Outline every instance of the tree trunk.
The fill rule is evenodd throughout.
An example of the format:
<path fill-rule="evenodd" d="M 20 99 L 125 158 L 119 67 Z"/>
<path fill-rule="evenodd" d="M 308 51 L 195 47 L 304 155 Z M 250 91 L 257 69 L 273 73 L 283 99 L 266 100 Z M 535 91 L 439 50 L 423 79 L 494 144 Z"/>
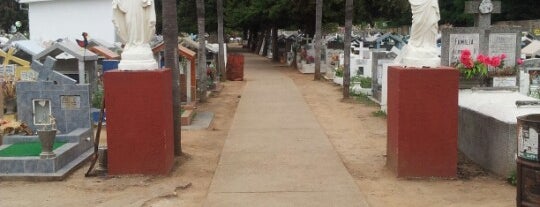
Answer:
<path fill-rule="evenodd" d="M 205 5 L 204 0 L 196 0 L 197 15 L 199 46 L 197 55 L 198 59 L 198 64 L 197 71 L 198 81 L 197 86 L 199 94 L 199 98 L 200 102 L 206 102 L 206 93 L 207 89 L 206 76 L 206 72 L 207 68 L 206 63 L 206 54 L 205 31 Z"/>
<path fill-rule="evenodd" d="M 218 61 L 218 66 L 219 76 L 221 81 L 226 81 L 225 72 L 226 74 L 225 55 L 224 35 L 223 26 L 223 0 L 217 0 L 217 6 L 218 26 L 218 42 L 219 46 Z"/>
<path fill-rule="evenodd" d="M 279 57 L 278 40 L 278 28 L 276 27 L 274 27 L 272 31 L 272 58 L 274 62 L 279 62 Z"/>
<path fill-rule="evenodd" d="M 321 80 L 321 40 L 322 36 L 321 34 L 322 14 L 322 10 L 323 0 L 316 0 L 316 12 L 315 43 L 315 69 L 314 80 Z"/>
<path fill-rule="evenodd" d="M 346 0 L 345 13 L 345 26 L 344 49 L 344 59 L 343 92 L 343 98 L 345 99 L 349 98 L 350 84 L 350 64 L 351 42 L 352 21 L 353 17 L 353 0 Z"/>
<path fill-rule="evenodd" d="M 174 152 L 176 156 L 180 156 L 182 154 L 181 141 L 181 128 L 180 99 L 181 95 L 180 86 L 180 74 L 178 62 L 178 54 L 177 50 L 178 44 L 178 35 L 177 12 L 176 0 L 163 0 L 162 5 L 162 10 L 163 14 L 162 21 L 163 33 L 165 48 L 164 61 L 165 59 L 165 67 L 172 69 L 172 79 L 173 115 Z"/>
<path fill-rule="evenodd" d="M 261 46 L 257 52 L 262 48 L 262 56 L 266 57 L 268 53 L 268 42 L 270 38 L 268 37 L 270 37 L 271 29 L 268 29 L 268 27 L 265 31 L 264 37 L 262 42 L 261 45 Z"/>

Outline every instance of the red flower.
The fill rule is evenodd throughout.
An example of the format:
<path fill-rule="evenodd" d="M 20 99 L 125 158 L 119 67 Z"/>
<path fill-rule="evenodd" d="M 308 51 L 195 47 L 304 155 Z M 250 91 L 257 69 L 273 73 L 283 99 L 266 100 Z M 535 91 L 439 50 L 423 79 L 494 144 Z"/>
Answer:
<path fill-rule="evenodd" d="M 482 55 L 484 54 L 479 54 L 477 57 L 477 61 L 478 61 L 485 64 L 490 61 L 488 56 Z"/>
<path fill-rule="evenodd" d="M 518 65 L 522 65 L 524 62 L 524 60 L 520 58 L 518 58 L 517 61 Z"/>
<path fill-rule="evenodd" d="M 470 57 L 471 55 L 471 51 L 467 49 L 466 49 L 462 51 L 461 55 L 462 57 L 465 56 Z"/>
<path fill-rule="evenodd" d="M 500 55 L 500 59 L 503 60 L 507 57 L 506 54 L 504 54 L 504 53 Z"/>
<path fill-rule="evenodd" d="M 492 64 L 488 64 L 494 67 L 499 67 L 501 63 L 501 58 L 496 56 L 492 58 L 491 59 L 490 63 Z"/>

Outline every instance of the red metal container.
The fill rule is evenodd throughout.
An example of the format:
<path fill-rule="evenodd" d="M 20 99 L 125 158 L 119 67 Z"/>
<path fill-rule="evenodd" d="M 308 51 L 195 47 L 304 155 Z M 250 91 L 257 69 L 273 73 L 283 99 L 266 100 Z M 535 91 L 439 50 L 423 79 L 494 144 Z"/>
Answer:
<path fill-rule="evenodd" d="M 226 74 L 227 79 L 231 81 L 241 81 L 243 80 L 244 72 L 244 56 L 241 54 L 236 54 L 232 53 L 234 54 L 229 54 L 227 58 L 227 63 L 226 70 L 227 68 Z"/>

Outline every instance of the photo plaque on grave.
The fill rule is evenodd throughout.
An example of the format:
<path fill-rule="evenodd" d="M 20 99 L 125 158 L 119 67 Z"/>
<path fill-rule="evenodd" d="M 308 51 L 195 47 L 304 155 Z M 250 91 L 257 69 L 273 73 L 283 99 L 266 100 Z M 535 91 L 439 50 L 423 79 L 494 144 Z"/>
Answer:
<path fill-rule="evenodd" d="M 50 120 L 51 114 L 52 116 L 51 109 L 50 100 L 46 99 L 34 99 L 33 102 L 33 115 L 34 125 L 38 126 L 39 125 L 50 125 L 51 123 L 51 118 Z"/>
<path fill-rule="evenodd" d="M 80 109 L 81 107 L 81 100 L 80 96 L 74 96 L 66 95 L 62 95 L 61 97 L 60 95 L 61 103 L 61 109 L 65 110 L 69 110 Z"/>

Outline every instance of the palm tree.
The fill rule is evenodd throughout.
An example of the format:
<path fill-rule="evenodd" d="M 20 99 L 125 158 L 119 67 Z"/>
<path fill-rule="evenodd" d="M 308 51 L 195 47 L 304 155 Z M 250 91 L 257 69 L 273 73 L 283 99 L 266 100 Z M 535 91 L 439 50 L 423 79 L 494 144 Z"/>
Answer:
<path fill-rule="evenodd" d="M 182 153 L 181 142 L 181 133 L 180 110 L 180 79 L 179 81 L 180 74 L 178 62 L 178 52 L 177 54 L 178 36 L 177 11 L 176 0 L 163 0 L 162 4 L 163 26 L 163 34 L 165 46 L 165 52 L 164 56 L 165 63 L 165 67 L 172 69 L 172 77 L 173 109 L 173 119 L 174 151 L 175 155 L 179 157 Z"/>
<path fill-rule="evenodd" d="M 224 43 L 223 18 L 223 0 L 217 0 L 217 6 L 218 26 L 218 42 L 219 46 L 218 59 L 218 68 L 219 74 L 221 78 L 221 81 L 225 81 L 225 67 L 226 69 L 225 62 L 225 53 L 224 55 L 225 47 Z"/>
<path fill-rule="evenodd" d="M 322 8 L 323 0 L 316 0 L 316 16 L 315 37 L 315 72 L 314 79 L 316 80 L 320 80 L 321 78 L 321 36 L 322 12 Z"/>
<path fill-rule="evenodd" d="M 198 38 L 199 42 L 198 55 L 198 67 L 197 72 L 199 79 L 198 84 L 199 92 L 199 98 L 200 102 L 206 102 L 206 93 L 207 89 L 206 78 L 206 59 L 205 26 L 205 5 L 204 0 L 196 0 L 197 19 L 198 27 Z"/>
<path fill-rule="evenodd" d="M 344 62 L 343 85 L 343 98 L 345 99 L 349 98 L 350 76 L 350 64 L 351 42 L 351 33 L 352 29 L 353 11 L 353 0 L 346 0 L 345 13 L 345 25 L 344 48 Z"/>

